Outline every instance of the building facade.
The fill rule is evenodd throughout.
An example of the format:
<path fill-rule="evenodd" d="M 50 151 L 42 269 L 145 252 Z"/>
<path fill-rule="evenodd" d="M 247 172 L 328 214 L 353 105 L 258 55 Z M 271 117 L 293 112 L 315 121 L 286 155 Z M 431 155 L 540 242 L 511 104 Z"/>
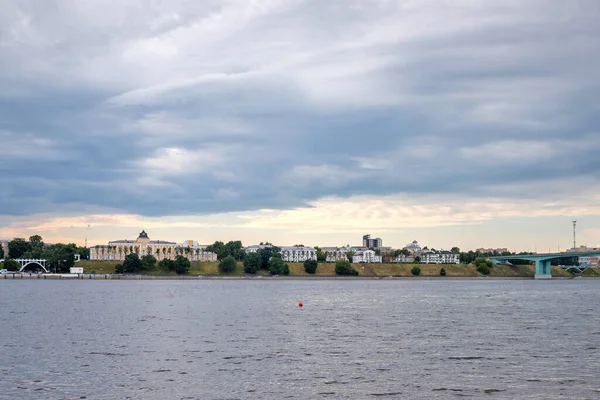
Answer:
<path fill-rule="evenodd" d="M 363 247 L 370 249 L 372 248 L 374 249 L 382 247 L 382 239 L 380 238 L 371 239 L 370 234 L 363 236 Z"/>
<path fill-rule="evenodd" d="M 399 255 L 393 259 L 394 262 L 399 263 L 411 263 L 415 261 L 415 260 L 414 256 L 407 256 L 403 254 L 401 254 Z"/>
<path fill-rule="evenodd" d="M 405 246 L 404 249 L 410 250 L 409 251 L 413 254 L 418 254 L 422 249 L 418 242 L 415 240 Z"/>
<path fill-rule="evenodd" d="M 362 251 L 358 251 L 353 255 L 352 260 L 353 263 L 381 263 L 382 261 L 382 257 L 376 254 L 374 250 L 366 250 Z"/>
<path fill-rule="evenodd" d="M 579 265 L 584 266 L 596 267 L 600 266 L 600 256 L 585 256 L 581 257 L 578 257 Z"/>
<path fill-rule="evenodd" d="M 476 252 L 481 253 L 500 254 L 506 253 L 509 252 L 507 248 L 480 248 L 476 249 Z"/>
<path fill-rule="evenodd" d="M 341 250 L 328 250 L 326 253 L 326 262 L 335 262 L 341 260 L 346 260 L 348 259 L 345 251 Z"/>
<path fill-rule="evenodd" d="M 296 246 L 280 246 L 281 252 L 282 260 L 288 262 L 303 262 L 307 260 L 317 260 L 317 250 L 313 248 L 308 247 Z"/>
<path fill-rule="evenodd" d="M 423 250 L 419 255 L 421 263 L 432 264 L 460 264 L 460 258 L 459 254 L 455 254 L 449 251 L 443 250 L 437 251 L 427 250 Z"/>
<path fill-rule="evenodd" d="M 170 259 L 175 259 L 178 255 L 182 255 L 192 261 L 217 261 L 217 254 L 206 251 L 194 241 L 187 241 L 181 244 L 173 242 L 157 240 L 150 240 L 146 232 L 142 231 L 136 240 L 122 240 L 110 241 L 107 246 L 103 245 L 94 246 L 90 248 L 90 260 L 100 260 L 123 261 L 128 254 L 135 253 L 141 257 L 149 254 L 154 256 L 157 260 Z"/>
<path fill-rule="evenodd" d="M 262 249 L 275 247 L 279 248 L 282 260 L 288 262 L 303 262 L 307 260 L 317 260 L 317 249 L 303 246 L 286 246 L 258 245 L 251 245 L 243 249 L 247 253 L 255 253 Z"/>

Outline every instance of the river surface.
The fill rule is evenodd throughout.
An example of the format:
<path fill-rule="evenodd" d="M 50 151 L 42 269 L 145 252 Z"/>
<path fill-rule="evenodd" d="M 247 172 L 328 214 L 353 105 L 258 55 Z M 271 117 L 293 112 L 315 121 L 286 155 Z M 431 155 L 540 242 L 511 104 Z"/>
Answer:
<path fill-rule="evenodd" d="M 266 281 L 255 280 L 169 281 L 96 281 L 0 280 L 0 399 L 418 399 L 471 397 L 477 399 L 600 399 L 600 280 L 560 280 L 556 281 L 508 280 L 427 280 L 367 281 L 306 280 Z"/>

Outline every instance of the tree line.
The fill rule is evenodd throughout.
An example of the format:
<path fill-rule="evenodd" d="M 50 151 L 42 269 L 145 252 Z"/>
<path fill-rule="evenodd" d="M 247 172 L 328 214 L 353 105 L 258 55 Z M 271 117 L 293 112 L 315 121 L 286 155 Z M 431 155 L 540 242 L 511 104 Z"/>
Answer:
<path fill-rule="evenodd" d="M 16 271 L 20 269 L 20 264 L 14 259 L 42 259 L 46 260 L 46 269 L 59 273 L 67 273 L 74 266 L 75 260 L 75 254 L 79 254 L 81 259 L 85 259 L 89 258 L 89 249 L 78 246 L 72 243 L 66 245 L 61 243 L 49 245 L 44 243 L 42 237 L 38 235 L 33 235 L 27 240 L 23 238 L 15 238 L 8 243 L 8 254 L 4 254 L 4 250 L 0 247 L 0 260 L 6 257 L 3 267 L 11 271 Z"/>
<path fill-rule="evenodd" d="M 174 260 L 166 258 L 158 262 L 154 256 L 150 254 L 145 255 L 140 258 L 137 253 L 130 253 L 125 258 L 123 262 L 115 266 L 115 273 L 119 274 L 128 273 L 139 273 L 160 270 L 164 272 L 169 272 L 173 271 L 178 274 L 185 274 L 189 272 L 191 264 L 188 258 L 178 254 Z"/>

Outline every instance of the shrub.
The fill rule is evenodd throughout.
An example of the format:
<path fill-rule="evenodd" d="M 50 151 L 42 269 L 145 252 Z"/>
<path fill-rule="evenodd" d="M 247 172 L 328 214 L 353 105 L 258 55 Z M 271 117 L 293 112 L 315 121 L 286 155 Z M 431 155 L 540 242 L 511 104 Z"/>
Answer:
<path fill-rule="evenodd" d="M 125 270 L 122 264 L 121 265 L 120 263 L 115 266 L 115 271 L 113 271 L 117 274 L 121 274 L 125 272 Z"/>
<path fill-rule="evenodd" d="M 126 256 L 122 266 L 124 270 L 124 272 L 129 273 L 135 273 L 139 271 L 141 267 L 141 261 L 137 253 L 131 253 Z"/>
<path fill-rule="evenodd" d="M 175 260 L 174 263 L 174 268 L 176 273 L 179 274 L 184 274 L 188 273 L 191 265 L 190 261 L 185 257 L 184 256 L 178 255 Z"/>
<path fill-rule="evenodd" d="M 487 264 L 486 263 L 482 263 L 477 266 L 477 271 L 484 275 L 488 275 L 490 272 L 490 270 Z"/>
<path fill-rule="evenodd" d="M 245 256 L 243 263 L 245 273 L 254 274 L 260 269 L 262 263 L 262 259 L 260 255 L 257 253 L 250 253 Z"/>
<path fill-rule="evenodd" d="M 218 267 L 220 272 L 223 273 L 230 273 L 235 271 L 236 267 L 236 261 L 234 257 L 230 255 L 226 257 L 220 261 Z"/>
<path fill-rule="evenodd" d="M 167 271 L 171 271 L 175 269 L 174 261 L 170 259 L 165 258 L 159 262 L 159 266 L 162 270 Z"/>
<path fill-rule="evenodd" d="M 420 267 L 414 266 L 411 270 L 412 275 L 417 276 L 419 276 L 421 272 L 421 271 Z"/>
<path fill-rule="evenodd" d="M 157 260 L 154 256 L 150 254 L 145 254 L 147 255 L 142 256 L 140 260 L 140 263 L 141 269 L 146 270 L 153 270 L 156 266 Z"/>
<path fill-rule="evenodd" d="M 354 276 L 358 275 L 358 272 L 354 269 L 349 261 L 345 260 L 338 260 L 335 265 L 335 269 L 336 275 L 354 275 Z"/>
<path fill-rule="evenodd" d="M 305 261 L 304 262 L 304 266 L 305 272 L 307 272 L 309 274 L 315 274 L 316 270 L 318 266 L 318 262 L 315 260 L 307 260 Z"/>
<path fill-rule="evenodd" d="M 446 276 L 446 270 L 443 268 L 441 268 L 440 272 L 440 276 Z"/>
<path fill-rule="evenodd" d="M 8 270 L 9 271 L 19 271 L 21 267 L 21 265 L 16 261 L 12 259 L 6 259 L 3 264 L 3 268 Z"/>
<path fill-rule="evenodd" d="M 488 275 L 490 273 L 490 269 L 493 265 L 492 261 L 486 259 L 482 257 L 481 257 L 474 259 L 474 263 L 476 267 L 477 271 L 484 275 Z"/>
<path fill-rule="evenodd" d="M 281 258 L 275 257 L 273 257 L 269 260 L 268 265 L 268 269 L 271 275 L 289 275 L 289 267 Z"/>

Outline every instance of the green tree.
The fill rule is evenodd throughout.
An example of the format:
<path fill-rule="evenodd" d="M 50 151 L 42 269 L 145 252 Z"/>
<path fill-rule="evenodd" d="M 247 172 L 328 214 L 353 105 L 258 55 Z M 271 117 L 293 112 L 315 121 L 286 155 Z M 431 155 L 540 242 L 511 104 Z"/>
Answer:
<path fill-rule="evenodd" d="M 277 257 L 273 257 L 269 260 L 268 265 L 268 269 L 271 275 L 288 275 L 289 273 L 289 267 L 281 258 Z"/>
<path fill-rule="evenodd" d="M 326 262 L 326 252 L 323 251 L 317 247 L 314 248 L 317 250 L 317 262 Z"/>
<path fill-rule="evenodd" d="M 147 254 L 143 256 L 142 256 L 140 260 L 141 261 L 140 265 L 141 269 L 149 271 L 155 269 L 157 263 L 157 259 L 151 254 Z"/>
<path fill-rule="evenodd" d="M 125 273 L 135 273 L 139 272 L 142 267 L 142 264 L 140 259 L 137 253 L 133 252 L 126 256 L 124 261 L 123 262 L 123 268 Z"/>
<path fill-rule="evenodd" d="M 0 259 L 4 259 L 5 253 L 4 255 L 4 250 L 2 245 L 0 245 Z"/>
<path fill-rule="evenodd" d="M 120 263 L 115 266 L 115 273 L 117 274 L 121 274 L 125 273 L 125 270 L 122 264 Z"/>
<path fill-rule="evenodd" d="M 456 247 L 452 247 L 451 250 L 452 253 L 455 254 L 459 254 L 460 252 L 460 248 Z"/>
<path fill-rule="evenodd" d="M 33 246 L 43 246 L 43 238 L 39 235 L 33 235 L 29 237 L 29 241 L 32 247 Z"/>
<path fill-rule="evenodd" d="M 305 261 L 304 262 L 304 266 L 305 272 L 309 273 L 310 274 L 315 274 L 316 270 L 318 266 L 318 262 L 315 260 L 307 260 Z"/>
<path fill-rule="evenodd" d="M 335 264 L 335 269 L 336 275 L 358 275 L 358 272 L 352 267 L 351 263 L 347 260 L 338 260 Z"/>
<path fill-rule="evenodd" d="M 347 253 L 346 251 L 346 256 L 348 260 L 349 263 L 351 263 L 354 255 L 356 253 L 353 251 L 348 251 Z"/>
<path fill-rule="evenodd" d="M 68 273 L 71 267 L 73 267 L 75 262 L 75 245 L 59 244 L 51 245 L 44 253 L 44 257 L 46 260 L 46 267 L 49 271 L 53 271 L 57 273 Z"/>
<path fill-rule="evenodd" d="M 230 273 L 235 271 L 237 263 L 235 258 L 234 257 L 234 256 L 229 255 L 219 262 L 218 268 L 221 273 Z"/>
<path fill-rule="evenodd" d="M 184 274 L 189 273 L 190 268 L 191 264 L 189 260 L 183 256 L 179 255 L 175 258 L 174 264 L 175 272 L 178 274 Z"/>
<path fill-rule="evenodd" d="M 252 253 L 247 254 L 243 262 L 244 267 L 244 271 L 245 273 L 254 274 L 261 268 L 262 264 L 262 259 L 260 255 L 256 252 L 252 252 Z"/>
<path fill-rule="evenodd" d="M 493 265 L 492 261 L 488 259 L 482 257 L 478 257 L 473 262 L 476 267 L 477 271 L 484 275 L 488 275 Z"/>
<path fill-rule="evenodd" d="M 411 269 L 411 274 L 415 276 L 419 276 L 421 272 L 421 271 L 420 267 L 416 266 Z"/>
<path fill-rule="evenodd" d="M 159 267 L 164 271 L 173 271 L 175 268 L 174 261 L 168 258 L 163 258 L 159 263 Z"/>
<path fill-rule="evenodd" d="M 416 256 L 414 261 L 417 263 L 420 263 L 420 256 Z"/>
<path fill-rule="evenodd" d="M 80 255 L 81 260 L 89 260 L 90 254 L 90 249 L 86 247 L 82 247 L 80 246 L 76 248 L 76 253 Z"/>
<path fill-rule="evenodd" d="M 441 268 L 440 271 L 440 276 L 446 276 L 446 270 L 443 268 Z"/>
<path fill-rule="evenodd" d="M 21 267 L 21 265 L 16 261 L 12 259 L 5 259 L 4 263 L 3 264 L 3 268 L 8 270 L 9 271 L 19 271 Z"/>
<path fill-rule="evenodd" d="M 23 238 L 15 238 L 8 243 L 8 257 L 13 259 L 17 259 L 22 258 L 23 255 L 30 250 L 31 250 L 31 246 L 29 242 L 28 242 Z"/>
<path fill-rule="evenodd" d="M 273 257 L 277 258 L 281 258 L 281 251 L 279 247 L 273 246 L 269 246 L 271 247 L 266 247 L 257 251 L 261 258 L 261 264 L 260 269 L 269 269 L 269 260 Z"/>
<path fill-rule="evenodd" d="M 225 246 L 227 247 L 229 255 L 233 256 L 235 260 L 241 261 L 244 259 L 245 253 L 243 249 L 242 242 L 238 240 L 239 241 L 229 241 Z"/>
<path fill-rule="evenodd" d="M 218 261 L 219 260 L 223 259 L 229 255 L 230 255 L 230 251 L 228 246 L 227 246 L 221 241 L 215 241 L 213 244 L 206 247 L 206 251 L 213 252 L 218 255 L 217 256 Z"/>

